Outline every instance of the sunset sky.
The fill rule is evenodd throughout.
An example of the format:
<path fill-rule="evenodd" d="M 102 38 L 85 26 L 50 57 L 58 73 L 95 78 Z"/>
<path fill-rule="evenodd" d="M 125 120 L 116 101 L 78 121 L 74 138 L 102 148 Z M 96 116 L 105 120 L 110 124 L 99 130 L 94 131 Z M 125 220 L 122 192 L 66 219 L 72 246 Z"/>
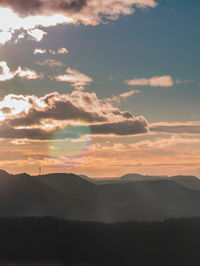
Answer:
<path fill-rule="evenodd" d="M 56 0 L 0 0 L 0 168 L 12 173 L 26 172 L 30 174 L 38 174 L 38 168 L 42 166 L 42 173 L 57 172 L 71 172 L 96 177 L 112 177 L 134 172 L 145 174 L 165 175 L 188 174 L 200 176 L 200 56 L 199 49 L 200 45 L 199 22 L 200 2 L 195 0 Z"/>

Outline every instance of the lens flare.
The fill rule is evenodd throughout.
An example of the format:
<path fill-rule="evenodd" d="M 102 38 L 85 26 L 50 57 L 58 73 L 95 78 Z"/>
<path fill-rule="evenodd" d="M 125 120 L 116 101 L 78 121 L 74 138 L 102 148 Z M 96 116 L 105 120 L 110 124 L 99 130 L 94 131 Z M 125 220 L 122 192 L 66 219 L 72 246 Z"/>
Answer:
<path fill-rule="evenodd" d="M 91 144 L 91 140 L 90 136 L 91 132 L 89 125 L 81 125 L 75 126 L 70 125 L 62 129 L 58 129 L 52 136 L 52 138 L 48 145 L 48 151 L 52 159 L 58 162 L 56 168 L 60 168 L 65 171 L 69 171 L 73 170 L 83 164 L 86 158 L 90 152 L 89 148 Z"/>

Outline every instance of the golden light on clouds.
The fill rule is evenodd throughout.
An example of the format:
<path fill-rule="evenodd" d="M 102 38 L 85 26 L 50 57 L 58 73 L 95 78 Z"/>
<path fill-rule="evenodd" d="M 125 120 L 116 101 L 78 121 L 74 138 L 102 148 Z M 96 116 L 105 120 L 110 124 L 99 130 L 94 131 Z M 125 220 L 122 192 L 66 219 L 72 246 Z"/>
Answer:
<path fill-rule="evenodd" d="M 33 16 L 21 17 L 9 8 L 0 8 L 0 31 L 1 29 L 0 36 L 0 44 L 4 44 L 11 39 L 14 32 L 18 30 L 25 30 L 27 34 L 34 38 L 36 41 L 40 41 L 44 36 L 46 33 L 43 31 L 36 28 L 41 26 L 46 27 L 55 26 L 59 24 L 66 23 L 72 23 L 72 19 L 60 14 L 56 14 L 51 16 L 42 16 L 44 15 L 37 16 Z M 20 38 L 21 32 L 18 37 Z"/>

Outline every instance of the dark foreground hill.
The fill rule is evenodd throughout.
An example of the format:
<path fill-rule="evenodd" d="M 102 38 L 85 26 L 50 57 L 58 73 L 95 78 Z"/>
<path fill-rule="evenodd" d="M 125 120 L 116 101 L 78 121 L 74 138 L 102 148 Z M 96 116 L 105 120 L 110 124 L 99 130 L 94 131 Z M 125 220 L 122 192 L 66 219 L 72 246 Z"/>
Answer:
<path fill-rule="evenodd" d="M 73 174 L 52 174 L 37 176 L 31 176 L 26 174 L 12 175 L 0 170 L 0 216 L 57 216 L 74 220 L 113 222 L 121 221 L 146 220 L 161 220 L 169 218 L 188 217 L 200 216 L 200 191 L 193 189 L 194 183 L 194 178 L 187 177 L 183 180 L 178 177 L 173 178 L 146 180 L 146 177 L 140 181 L 120 181 L 94 184 L 87 179 Z M 188 183 L 192 184 L 189 189 Z M 200 180 L 195 180 L 196 183 Z"/>
<path fill-rule="evenodd" d="M 161 222 L 144 222 L 140 223 L 136 222 L 107 224 L 92 222 L 84 222 L 66 221 L 62 219 L 47 217 L 39 218 L 32 217 L 28 218 L 0 218 L 0 265 L 27 265 L 31 261 L 33 266 L 38 264 L 43 265 L 92 266 L 100 266 L 104 265 L 109 266 L 131 266 L 135 265 L 142 266 L 200 266 L 200 255 L 199 251 L 200 241 L 200 218 L 180 219 L 176 220 L 172 219 Z"/>

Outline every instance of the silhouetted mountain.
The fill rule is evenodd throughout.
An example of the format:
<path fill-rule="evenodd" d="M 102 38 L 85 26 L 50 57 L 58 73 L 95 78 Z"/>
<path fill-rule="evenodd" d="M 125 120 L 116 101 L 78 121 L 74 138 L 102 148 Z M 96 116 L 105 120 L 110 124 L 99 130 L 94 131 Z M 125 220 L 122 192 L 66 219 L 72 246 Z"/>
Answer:
<path fill-rule="evenodd" d="M 92 220 L 96 218 L 92 216 L 95 212 L 96 205 L 94 200 L 95 198 L 96 189 L 95 185 L 81 177 L 72 173 L 68 174 L 64 173 L 57 173 L 53 174 L 42 175 L 35 177 L 41 182 L 55 190 L 59 193 L 60 197 L 60 201 L 57 205 L 61 212 L 61 216 L 72 219 L 81 219 L 86 220 L 84 219 Z"/>
<path fill-rule="evenodd" d="M 80 175 L 82 174 L 78 175 L 80 177 L 88 181 L 93 182 L 92 178 L 89 177 L 85 175 Z"/>
<path fill-rule="evenodd" d="M 55 208 L 54 204 L 54 200 L 57 196 L 57 192 L 50 188 L 46 186 L 33 177 L 27 174 L 11 175 L 3 171 L 0 171 L 0 215 L 6 215 L 10 216 L 17 215 L 42 215 L 51 213 L 54 208 Z"/>
<path fill-rule="evenodd" d="M 198 216 L 200 213 L 200 193 L 186 188 L 170 180 L 161 180 L 157 181 L 150 181 L 134 182 L 119 184 L 110 184 L 99 186 L 100 192 L 100 197 L 99 201 L 104 203 L 104 212 L 100 216 L 109 221 L 119 221 L 117 220 L 125 221 L 137 219 L 140 220 L 152 220 L 173 217 L 179 217 L 186 216 L 184 217 Z"/>
<path fill-rule="evenodd" d="M 200 191 L 200 179 L 194 176 L 183 176 L 179 175 L 181 176 L 173 176 L 169 179 L 172 180 L 184 186 L 193 190 L 195 190 Z"/>
<path fill-rule="evenodd" d="M 155 176 L 143 175 L 135 173 L 130 173 L 128 174 L 127 174 L 121 177 L 122 180 L 125 181 L 148 181 L 161 180 L 169 178 L 166 176 Z"/>
<path fill-rule="evenodd" d="M 10 175 L 4 170 L 0 169 L 0 175 Z"/>
<path fill-rule="evenodd" d="M 200 215 L 200 191 L 185 187 L 177 181 L 184 179 L 194 180 L 194 178 L 189 178 L 177 177 L 160 180 L 155 180 L 151 179 L 140 181 L 136 180 L 141 176 L 137 175 L 134 181 L 124 178 L 120 179 L 120 181 L 112 182 L 105 184 L 95 184 L 79 176 L 72 174 L 52 174 L 36 176 L 31 176 L 26 174 L 12 175 L 1 171 L 0 178 L 0 215 L 6 215 L 10 216 L 15 215 L 19 216 L 24 215 L 33 215 L 42 216 L 47 215 L 63 217 L 69 219 L 111 222 L 120 221 L 143 220 L 153 220 L 164 219 L 172 217 L 191 217 Z"/>

